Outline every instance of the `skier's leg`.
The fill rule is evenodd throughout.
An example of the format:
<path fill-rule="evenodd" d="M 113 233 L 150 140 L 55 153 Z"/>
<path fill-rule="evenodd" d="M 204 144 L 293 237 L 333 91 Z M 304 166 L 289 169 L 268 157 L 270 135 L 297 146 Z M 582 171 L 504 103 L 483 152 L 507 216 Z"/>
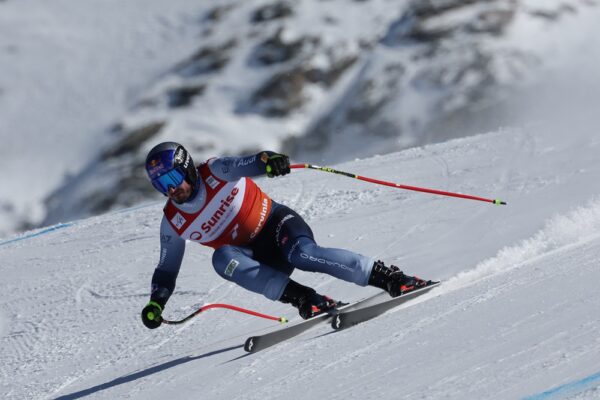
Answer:
<path fill-rule="evenodd" d="M 374 263 L 373 259 L 348 250 L 322 247 L 316 244 L 311 230 L 307 223 L 294 211 L 286 207 L 288 212 L 280 221 L 277 227 L 276 236 L 277 245 L 285 258 L 289 263 L 302 270 L 325 273 L 340 279 L 362 286 L 368 286 L 369 278 Z"/>
<path fill-rule="evenodd" d="M 373 286 L 384 289 L 393 297 L 428 284 L 428 282 L 416 277 L 404 274 L 398 267 L 393 266 L 387 267 L 384 263 L 348 250 L 322 247 L 316 244 L 312 231 L 302 217 L 288 207 L 278 204 L 276 210 L 268 224 L 267 234 L 263 235 L 265 246 L 269 250 L 257 258 L 264 258 L 268 264 L 281 266 L 285 264 L 292 268 L 296 267 L 302 270 L 325 273 L 343 280 L 362 286 Z M 271 249 L 271 243 L 275 244 L 276 249 Z M 278 261 L 273 258 L 277 252 Z"/>
<path fill-rule="evenodd" d="M 393 297 L 409 292 L 420 287 L 425 286 L 430 283 L 417 277 L 406 275 L 396 266 L 387 267 L 382 261 L 373 262 L 373 260 L 347 250 L 321 247 L 316 244 L 312 238 L 301 236 L 296 242 L 296 246 L 291 248 L 289 255 L 292 263 L 300 269 L 308 271 L 322 272 L 362 286 L 370 285 L 384 289 Z"/>
<path fill-rule="evenodd" d="M 370 258 L 354 252 L 347 250 L 335 248 L 328 248 L 317 245 L 313 239 L 305 236 L 301 236 L 291 245 L 287 251 L 288 256 L 293 264 L 298 268 L 302 270 L 316 272 L 325 273 L 348 282 L 351 282 L 361 286 L 367 286 L 374 260 Z"/>
<path fill-rule="evenodd" d="M 279 300 L 281 297 L 290 279 L 288 274 L 253 259 L 251 249 L 235 246 L 226 245 L 215 250 L 212 259 L 213 266 L 218 274 L 226 280 L 233 282 L 246 289 L 256 293 L 261 294 L 272 300 Z"/>

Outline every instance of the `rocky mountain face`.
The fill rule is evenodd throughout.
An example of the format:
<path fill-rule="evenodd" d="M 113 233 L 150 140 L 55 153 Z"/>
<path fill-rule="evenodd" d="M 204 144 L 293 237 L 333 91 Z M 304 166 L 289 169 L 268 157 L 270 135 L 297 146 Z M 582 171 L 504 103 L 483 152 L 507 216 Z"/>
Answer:
<path fill-rule="evenodd" d="M 216 155 L 239 154 L 267 148 L 289 152 L 296 160 L 331 163 L 471 134 L 509 123 L 511 97 L 515 91 L 533 80 L 546 59 L 541 42 L 559 39 L 562 25 L 597 5 L 593 1 L 475 0 L 423 0 L 401 1 L 373 0 L 320 0 L 290 1 L 222 1 L 197 18 L 204 32 L 186 59 L 173 61 L 173 68 L 158 77 L 106 133 L 113 138 L 113 145 L 100 151 L 96 160 L 47 199 L 48 215 L 44 224 L 79 217 L 158 198 L 144 176 L 143 161 L 148 150 L 160 140 L 180 140 L 193 152 L 196 162 Z"/>
<path fill-rule="evenodd" d="M 514 24 L 530 24 L 536 27 L 540 36 L 551 25 L 560 25 L 561 20 L 585 11 L 574 5 L 560 4 L 543 9 L 531 8 L 523 1 L 475 1 L 422 1 L 412 1 L 400 16 L 390 23 L 385 33 L 369 51 L 360 58 L 360 65 L 354 72 L 354 77 L 323 115 L 314 120 L 303 136 L 294 138 L 288 142 L 288 150 L 307 159 L 314 151 L 321 155 L 323 149 L 334 149 L 326 152 L 327 158 L 343 159 L 335 156 L 336 143 L 349 139 L 356 142 L 352 156 L 361 156 L 367 142 L 372 141 L 374 145 L 367 145 L 367 151 L 384 152 L 477 133 L 510 123 L 510 99 L 515 90 L 532 81 L 534 74 L 544 62 L 544 55 L 535 50 L 535 43 L 528 43 L 527 38 L 513 39 L 510 32 Z"/>

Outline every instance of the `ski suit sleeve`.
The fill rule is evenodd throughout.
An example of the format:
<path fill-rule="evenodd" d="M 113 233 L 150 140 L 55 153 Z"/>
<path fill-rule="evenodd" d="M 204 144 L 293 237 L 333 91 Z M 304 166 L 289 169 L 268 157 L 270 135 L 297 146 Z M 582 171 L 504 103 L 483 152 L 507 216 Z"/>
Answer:
<path fill-rule="evenodd" d="M 265 175 L 267 173 L 266 168 L 266 160 L 271 156 L 277 154 L 277 153 L 270 151 L 262 151 L 254 155 L 235 157 L 236 156 L 215 158 L 209 160 L 208 165 L 212 173 L 218 178 L 225 181 L 236 181 L 243 177 L 253 177 Z"/>
<path fill-rule="evenodd" d="M 185 240 L 180 237 L 172 228 L 164 216 L 163 217 L 160 230 L 160 259 L 152 278 L 151 301 L 155 301 L 164 308 L 164 306 L 173 292 L 175 287 L 177 278 L 185 250 Z"/>

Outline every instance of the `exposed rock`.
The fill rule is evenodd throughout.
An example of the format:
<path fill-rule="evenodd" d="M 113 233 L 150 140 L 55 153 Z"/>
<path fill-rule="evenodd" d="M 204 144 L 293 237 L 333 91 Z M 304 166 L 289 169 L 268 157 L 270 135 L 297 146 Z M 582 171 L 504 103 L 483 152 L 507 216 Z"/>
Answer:
<path fill-rule="evenodd" d="M 328 88 L 332 87 L 346 70 L 352 66 L 357 60 L 359 57 L 352 55 L 340 59 L 334 63 L 327 69 L 314 67 L 307 69 L 306 74 L 308 80 L 312 83 L 318 83 L 323 85 Z"/>
<path fill-rule="evenodd" d="M 222 6 L 217 6 L 208 11 L 205 16 L 205 20 L 212 22 L 217 22 L 221 21 L 226 14 L 234 8 L 234 6 L 232 5 L 226 5 Z"/>
<path fill-rule="evenodd" d="M 392 63 L 384 67 L 381 75 L 382 79 L 376 79 L 368 78 L 359 82 L 356 86 L 352 87 L 343 97 L 344 101 L 333 109 L 328 111 L 321 119 L 317 120 L 309 130 L 300 138 L 291 137 L 284 144 L 284 149 L 293 154 L 301 150 L 306 152 L 317 151 L 330 144 L 334 138 L 350 127 L 355 126 L 372 136 L 387 137 L 399 136 L 398 125 L 379 117 L 378 112 L 397 94 L 405 72 L 405 67 L 398 63 Z"/>
<path fill-rule="evenodd" d="M 346 119 L 352 123 L 367 123 L 381 108 L 385 104 L 392 98 L 399 88 L 400 82 L 405 70 L 404 66 L 400 64 L 392 64 L 385 68 L 386 74 L 384 80 L 380 81 L 369 80 L 363 81 L 356 91 L 351 95 L 352 100 L 346 112 Z"/>
<path fill-rule="evenodd" d="M 481 33 L 500 34 L 512 21 L 517 5 L 515 1 L 483 0 L 468 0 L 464 1 L 452 0 L 444 0 L 438 1 L 427 0 L 423 1 L 413 1 L 412 5 L 404 15 L 396 22 L 392 24 L 383 42 L 388 45 L 399 45 L 407 41 L 416 41 L 433 45 L 440 40 L 446 39 L 458 33 Z M 477 9 L 472 4 L 481 2 L 485 7 Z M 456 11 L 458 14 L 449 19 L 447 14 Z"/>
<path fill-rule="evenodd" d="M 176 88 L 171 89 L 167 92 L 168 102 L 169 107 L 174 108 L 178 108 L 188 106 L 190 105 L 194 97 L 198 96 L 202 94 L 206 88 L 206 85 L 194 85 L 190 86 L 184 86 Z"/>
<path fill-rule="evenodd" d="M 179 64 L 175 68 L 176 72 L 185 77 L 190 77 L 203 74 L 213 73 L 219 71 L 226 66 L 230 58 L 229 51 L 236 47 L 237 41 L 233 39 L 226 42 L 221 46 L 217 47 L 208 46 L 201 49 L 188 59 Z"/>
<path fill-rule="evenodd" d="M 476 33 L 488 33 L 496 35 L 502 34 L 505 29 L 513 19 L 515 13 L 515 9 L 507 10 L 503 10 L 491 10 L 480 13 L 475 20 L 468 23 L 466 28 L 471 32 Z"/>
<path fill-rule="evenodd" d="M 281 63 L 289 61 L 293 59 L 307 46 L 315 47 L 319 42 L 319 38 L 305 37 L 293 41 L 287 42 L 283 39 L 283 29 L 279 29 L 274 36 L 264 41 L 256 47 L 251 57 L 251 64 L 270 65 L 277 63 Z"/>
<path fill-rule="evenodd" d="M 124 137 L 102 153 L 100 158 L 103 160 L 119 157 L 125 154 L 136 152 L 142 144 L 153 137 L 158 134 L 165 124 L 165 121 L 159 121 L 132 130 L 126 133 Z"/>
<path fill-rule="evenodd" d="M 146 175 L 145 176 L 144 162 L 138 161 L 130 165 L 123 169 L 114 185 L 112 190 L 102 189 L 89 193 L 82 203 L 88 205 L 90 213 L 99 214 L 104 213 L 116 206 L 123 207 L 132 206 L 146 200 L 156 197 L 156 192 L 150 184 Z M 125 191 L 120 189 L 126 188 Z"/>
<path fill-rule="evenodd" d="M 317 68 L 309 65 L 298 66 L 275 75 L 253 94 L 250 100 L 249 110 L 245 111 L 257 112 L 269 117 L 282 117 L 299 108 L 303 105 L 306 99 L 302 92 L 307 83 L 317 84 L 321 84 L 326 87 L 330 87 L 338 80 L 342 73 L 356 62 L 357 57 L 353 56 L 341 59 L 335 63 L 328 69 Z"/>
<path fill-rule="evenodd" d="M 511 93 L 504 89 L 530 78 L 532 69 L 541 62 L 534 54 L 519 49 L 494 45 L 495 37 L 502 35 L 512 25 L 517 12 L 529 12 L 518 8 L 517 1 L 483 0 L 415 0 L 390 28 L 380 43 L 386 48 L 387 67 L 375 64 L 359 74 L 342 97 L 304 132 L 304 136 L 286 140 L 286 150 L 307 159 L 315 152 L 322 154 L 324 148 L 331 148 L 337 140 L 355 141 L 362 137 L 367 142 L 373 136 L 392 138 L 389 151 L 398 150 L 404 146 L 411 146 L 434 142 L 442 138 L 464 135 L 491 128 L 483 124 L 498 122 L 500 118 L 492 119 L 489 114 Z M 407 71 L 400 64 L 394 65 L 390 62 L 394 58 L 408 61 L 412 67 Z M 417 102 L 420 113 L 411 112 L 412 104 L 405 102 Z M 476 118 L 483 109 L 490 110 L 486 118 Z M 562 13 L 572 12 L 570 8 L 559 7 Z"/>
<path fill-rule="evenodd" d="M 291 70 L 277 74 L 270 79 L 259 89 L 252 95 L 250 108 L 254 111 L 261 113 L 269 117 L 282 117 L 287 115 L 294 109 L 301 107 L 304 101 L 302 95 L 302 91 L 306 81 L 306 73 L 302 68 L 296 67 Z"/>
<path fill-rule="evenodd" d="M 251 17 L 251 22 L 256 23 L 261 23 L 274 20 L 279 19 L 285 18 L 293 14 L 293 9 L 290 3 L 286 1 L 281 1 L 263 6 L 254 11 Z"/>
<path fill-rule="evenodd" d="M 412 2 L 410 7 L 411 13 L 420 18 L 424 19 L 438 16 L 452 10 L 471 5 L 475 3 L 492 2 L 499 1 L 497 0 L 417 0 Z"/>

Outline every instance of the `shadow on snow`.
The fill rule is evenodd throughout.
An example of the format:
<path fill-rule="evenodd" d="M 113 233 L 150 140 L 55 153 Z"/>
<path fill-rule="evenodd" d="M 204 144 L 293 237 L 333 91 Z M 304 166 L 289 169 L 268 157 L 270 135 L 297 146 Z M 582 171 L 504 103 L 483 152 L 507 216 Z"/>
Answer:
<path fill-rule="evenodd" d="M 76 392 L 58 397 L 54 400 L 72 400 L 77 399 L 124 384 L 131 382 L 174 367 L 183 364 L 200 359 L 209 357 L 244 347 L 242 345 L 238 345 L 211 352 L 198 356 L 189 357 L 189 356 L 170 361 L 135 373 L 117 378 L 109 382 Z"/>

